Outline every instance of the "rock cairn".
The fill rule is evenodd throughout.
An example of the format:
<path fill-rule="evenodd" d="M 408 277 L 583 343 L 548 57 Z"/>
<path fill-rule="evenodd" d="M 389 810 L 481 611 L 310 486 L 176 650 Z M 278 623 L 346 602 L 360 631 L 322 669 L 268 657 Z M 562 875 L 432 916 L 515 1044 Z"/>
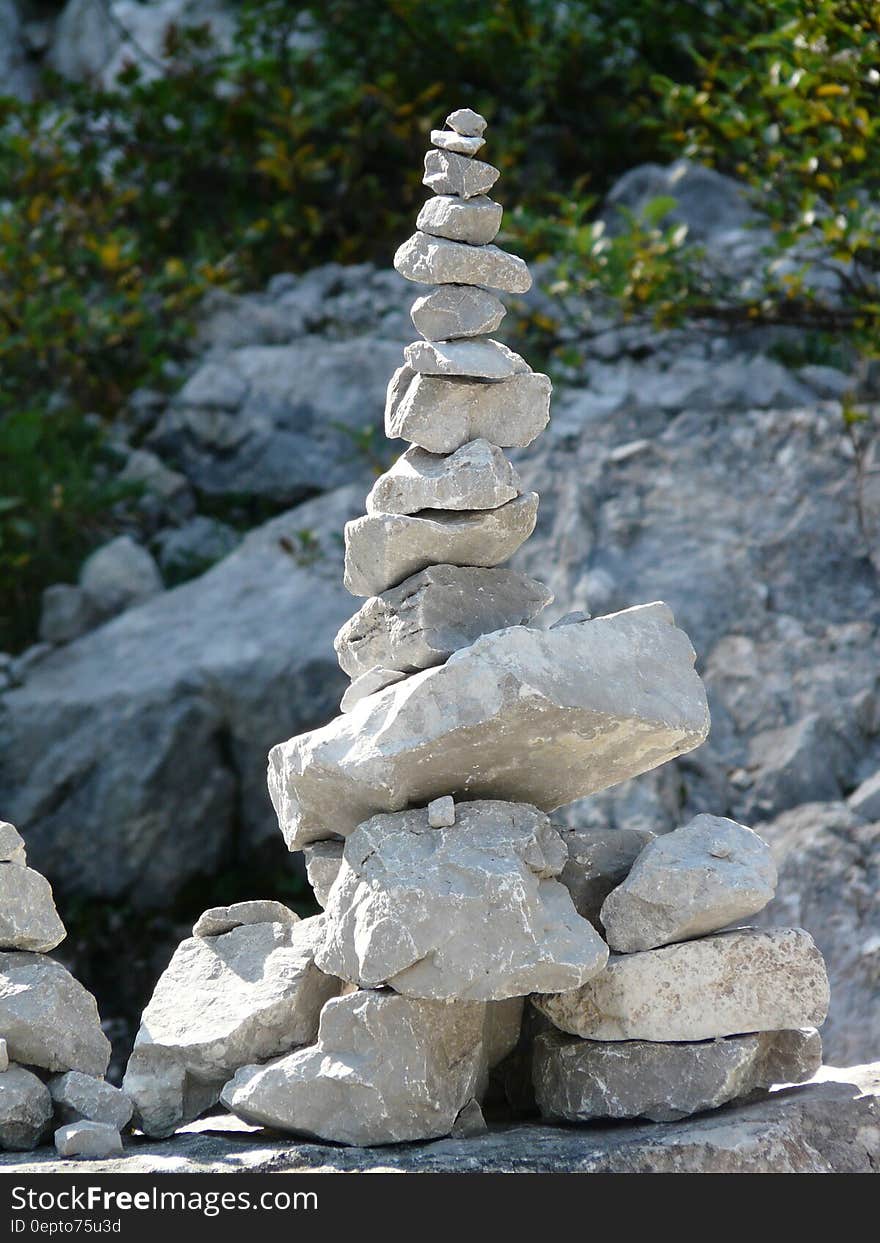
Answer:
<path fill-rule="evenodd" d="M 497 293 L 523 293 L 531 282 L 525 263 L 494 245 L 503 209 L 488 196 L 500 172 L 479 158 L 486 121 L 465 108 L 432 133 L 423 182 L 435 192 L 394 260 L 398 272 L 429 289 L 411 308 L 418 333 L 387 388 L 386 430 L 411 446 L 370 490 L 365 515 L 346 525 L 345 584 L 366 601 L 335 637 L 339 662 L 352 681 L 334 721 L 274 747 L 269 762 L 269 789 L 288 847 L 302 851 L 323 914 L 303 921 L 276 903 L 246 903 L 205 913 L 180 947 L 145 1012 L 125 1081 L 144 1131 L 161 1136 L 219 1100 L 244 1120 L 326 1140 L 363 1145 L 471 1134 L 484 1128 L 482 1105 L 503 1080 L 510 1099 L 551 1119 L 676 1118 L 814 1073 L 822 1055 L 817 1034 L 829 1000 L 824 965 L 808 934 L 798 929 L 721 931 L 759 911 L 773 896 L 776 874 L 768 848 L 750 829 L 707 815 L 661 837 L 633 831 L 598 832 L 553 826 L 547 813 L 687 753 L 705 740 L 710 719 L 692 645 L 659 601 L 596 619 L 573 613 L 545 630 L 532 623 L 553 597 L 541 583 L 502 566 L 534 530 L 538 497 L 526 491 L 504 450 L 529 444 L 548 423 L 551 382 L 493 337 L 506 311 Z"/>

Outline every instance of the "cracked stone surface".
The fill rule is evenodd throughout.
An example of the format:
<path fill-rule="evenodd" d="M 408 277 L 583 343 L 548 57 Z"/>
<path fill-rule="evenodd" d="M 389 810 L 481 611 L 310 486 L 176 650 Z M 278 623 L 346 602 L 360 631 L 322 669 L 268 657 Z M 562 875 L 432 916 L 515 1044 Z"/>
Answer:
<path fill-rule="evenodd" d="M 465 200 L 486 194 L 500 177 L 500 170 L 488 163 L 452 152 L 430 150 L 425 154 L 423 183 L 437 194 L 448 194 L 455 195 Z"/>
<path fill-rule="evenodd" d="M 450 453 L 473 439 L 483 438 L 501 447 L 525 447 L 547 427 L 552 386 L 549 378 L 541 373 L 529 372 L 492 383 L 474 380 L 415 374 L 407 367 L 390 385 L 385 420 L 388 438 L 402 438 L 434 453 Z"/>
<path fill-rule="evenodd" d="M 51 885 L 40 873 L 14 862 L 2 862 L 0 866 L 0 948 L 41 953 L 54 949 L 66 937 L 66 930 L 56 910 Z"/>
<path fill-rule="evenodd" d="M 399 247 L 394 256 L 394 267 L 405 278 L 422 284 L 441 284 L 474 285 L 510 293 L 525 293 L 531 287 L 532 279 L 527 266 L 522 259 L 493 245 L 473 246 L 418 231 Z"/>
<path fill-rule="evenodd" d="M 15 1062 L 56 1072 L 75 1070 L 98 1076 L 105 1074 L 110 1056 L 110 1044 L 102 1031 L 95 999 L 61 964 L 43 955 L 23 952 L 0 953 L 0 1027 L 7 1045 L 9 1058 Z"/>
<path fill-rule="evenodd" d="M 413 445 L 377 480 L 366 499 L 366 513 L 397 513 L 414 514 L 424 509 L 461 510 L 479 510 L 496 508 L 515 498 L 521 491 L 521 482 L 517 472 L 499 447 L 481 439 L 468 443 L 448 456 L 430 453 Z"/>
<path fill-rule="evenodd" d="M 471 286 L 446 285 L 439 287 L 429 294 L 416 299 L 410 313 L 414 327 L 426 340 L 433 341 L 464 338 L 491 333 L 497 330 L 506 313 L 505 305 L 490 291 Z"/>
<path fill-rule="evenodd" d="M 569 855 L 559 879 L 568 889 L 578 912 L 595 926 L 600 928 L 600 911 L 607 895 L 625 879 L 638 855 L 656 836 L 649 830 L 568 828 L 560 826 L 560 831 Z"/>
<path fill-rule="evenodd" d="M 436 195 L 424 204 L 419 213 L 416 222 L 418 230 L 433 235 L 470 244 L 483 245 L 491 243 L 499 231 L 503 213 L 502 205 L 483 195 L 464 201 L 453 195 Z"/>

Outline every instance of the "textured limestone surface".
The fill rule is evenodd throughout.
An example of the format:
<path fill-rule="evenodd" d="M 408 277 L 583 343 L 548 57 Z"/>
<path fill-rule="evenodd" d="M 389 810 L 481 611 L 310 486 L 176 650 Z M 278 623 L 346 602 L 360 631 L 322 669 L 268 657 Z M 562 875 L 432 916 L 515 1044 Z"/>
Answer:
<path fill-rule="evenodd" d="M 281 903 L 274 900 L 259 899 L 244 901 L 230 905 L 210 908 L 201 915 L 193 927 L 193 937 L 211 937 L 221 935 L 241 926 L 266 923 L 295 924 L 299 922 L 299 916 Z"/>
<path fill-rule="evenodd" d="M 79 1070 L 99 1077 L 106 1071 L 110 1056 L 110 1044 L 102 1031 L 95 999 L 61 964 L 42 955 L 22 952 L 0 953 L 0 1028 L 7 1045 L 9 1058 L 15 1062 L 56 1072 Z"/>
<path fill-rule="evenodd" d="M 425 154 L 423 183 L 437 194 L 448 194 L 455 195 L 465 200 L 487 194 L 500 176 L 500 170 L 488 163 L 452 152 L 430 150 Z"/>
<path fill-rule="evenodd" d="M 449 455 L 432 454 L 413 445 L 377 480 L 366 499 L 367 513 L 397 513 L 414 514 L 423 509 L 476 510 L 495 508 L 518 496 L 521 485 L 519 475 L 500 448 L 481 438 L 468 443 Z"/>
<path fill-rule="evenodd" d="M 494 245 L 474 246 L 418 231 L 399 247 L 394 256 L 394 267 L 405 278 L 422 284 L 441 284 L 472 285 L 514 293 L 525 293 L 531 286 L 532 280 L 527 266 L 521 258 L 504 251 Z"/>
<path fill-rule="evenodd" d="M 514 375 L 529 372 L 530 368 L 522 357 L 501 343 L 491 338 L 443 341 L 423 340 L 406 345 L 404 352 L 405 362 L 415 373 L 440 376 L 473 378 L 495 381 L 507 379 Z"/>
<path fill-rule="evenodd" d="M 56 910 L 51 887 L 48 881 L 38 872 L 14 862 L 0 863 L 0 948 L 21 950 L 42 953 L 53 949 L 66 937 L 66 930 Z"/>
<path fill-rule="evenodd" d="M 485 245 L 493 241 L 500 227 L 503 211 L 502 205 L 485 196 L 464 200 L 452 195 L 436 195 L 423 204 L 416 221 L 418 230 L 436 236 L 476 245 Z"/>
<path fill-rule="evenodd" d="M 316 900 L 323 910 L 326 906 L 328 895 L 341 867 L 344 844 L 342 840 L 316 841 L 304 847 L 303 851 L 309 883 L 312 887 Z"/>
<path fill-rule="evenodd" d="M 82 1120 L 107 1123 L 120 1132 L 130 1123 L 133 1112 L 132 1102 L 123 1091 L 99 1078 L 76 1071 L 71 1071 L 50 1080 L 48 1086 L 54 1104 L 57 1121 L 65 1124 Z"/>
<path fill-rule="evenodd" d="M 52 1101 L 48 1090 L 41 1080 L 29 1070 L 17 1065 L 12 1065 L 0 1073 L 0 1149 L 23 1151 L 35 1148 L 44 1136 L 52 1119 Z"/>
<path fill-rule="evenodd" d="M 578 912 L 595 926 L 600 928 L 600 911 L 607 895 L 624 880 L 638 855 L 655 838 L 651 830 L 629 829 L 597 829 L 561 827 L 561 832 L 569 857 L 559 879 L 568 889 Z"/>
<path fill-rule="evenodd" d="M 504 304 L 489 291 L 474 286 L 445 285 L 415 300 L 410 313 L 414 327 L 427 340 L 432 341 L 464 338 L 495 332 L 506 314 Z"/>
<path fill-rule="evenodd" d="M 406 367 L 390 385 L 385 417 L 386 434 L 391 438 L 402 438 L 435 453 L 448 453 L 477 438 L 482 438 L 502 447 L 525 447 L 547 427 L 552 386 L 548 376 L 529 371 L 494 383 L 457 378 L 417 375 Z"/>

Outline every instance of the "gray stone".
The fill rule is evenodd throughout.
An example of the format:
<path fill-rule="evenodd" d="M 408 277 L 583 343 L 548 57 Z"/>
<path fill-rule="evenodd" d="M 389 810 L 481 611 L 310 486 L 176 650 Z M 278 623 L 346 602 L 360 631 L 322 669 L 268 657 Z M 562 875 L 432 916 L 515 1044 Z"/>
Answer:
<path fill-rule="evenodd" d="M 549 629 L 551 629 L 580 623 L 591 620 L 591 614 L 583 610 L 574 610 L 565 614 L 554 622 Z"/>
<path fill-rule="evenodd" d="M 653 768 L 700 745 L 708 732 L 709 720 L 703 685 L 693 668 L 694 652 L 686 635 L 675 627 L 666 605 L 653 604 L 547 633 L 516 626 L 487 635 L 452 655 L 443 666 L 412 675 L 404 684 L 386 689 L 324 727 L 277 745 L 270 753 L 269 788 L 289 849 L 332 835 L 344 836 L 373 814 L 422 804 L 447 793 L 458 799 L 493 797 L 549 810 Z"/>
<path fill-rule="evenodd" d="M 472 285 L 514 293 L 525 293 L 533 282 L 524 260 L 493 245 L 473 246 L 418 231 L 399 247 L 394 256 L 394 268 L 408 280 L 425 284 L 443 284 Z"/>
<path fill-rule="evenodd" d="M 467 646 L 484 634 L 510 626 L 529 623 L 553 598 L 544 585 L 508 569 L 490 569 L 437 564 L 413 575 L 398 587 L 370 599 L 339 631 L 334 642 L 341 667 L 353 678 L 377 665 L 412 672 L 443 663 L 454 651 Z"/>
<path fill-rule="evenodd" d="M 531 370 L 521 357 L 498 341 L 488 338 L 484 340 L 420 341 L 408 345 L 404 351 L 406 362 L 415 372 L 428 375 L 477 378 L 493 380 L 502 380 Z"/>
<path fill-rule="evenodd" d="M 488 1129 L 482 1110 L 475 1098 L 466 1104 L 457 1117 L 450 1132 L 450 1137 L 454 1139 L 468 1138 L 486 1134 Z"/>
<path fill-rule="evenodd" d="M 340 839 L 315 842 L 304 847 L 303 852 L 309 882 L 312 887 L 315 898 L 322 909 L 326 907 L 329 893 L 341 868 L 344 844 Z"/>
<path fill-rule="evenodd" d="M 476 136 L 466 136 L 453 132 L 441 130 L 431 130 L 431 143 L 437 148 L 467 156 L 474 156 L 486 142 L 483 138 Z"/>
<path fill-rule="evenodd" d="M 123 1153 L 122 1139 L 118 1129 L 108 1123 L 93 1121 L 75 1121 L 67 1124 L 56 1130 L 54 1138 L 55 1147 L 60 1157 L 106 1158 Z"/>
<path fill-rule="evenodd" d="M 600 910 L 609 893 L 625 879 L 638 855 L 655 837 L 649 830 L 570 828 L 559 826 L 569 857 L 559 879 L 568 888 L 577 912 L 595 926 L 600 928 Z"/>
<path fill-rule="evenodd" d="M 134 1104 L 137 1123 L 148 1135 L 167 1135 L 217 1101 L 222 1086 L 240 1065 L 267 1059 L 314 1040 L 322 1005 L 341 990 L 341 982 L 322 973 L 314 963 L 314 946 L 321 933 L 321 916 L 295 923 L 263 923 L 240 926 L 218 937 L 194 937 L 181 943 L 158 983 L 144 1013 L 122 1086 Z"/>
<path fill-rule="evenodd" d="M 451 194 L 467 199 L 486 194 L 500 177 L 500 170 L 488 163 L 451 152 L 445 152 L 434 149 L 425 154 L 423 183 L 437 194 Z"/>
<path fill-rule="evenodd" d="M 66 937 L 66 930 L 56 910 L 51 886 L 47 880 L 36 871 L 12 862 L 0 863 L 0 948 L 45 953 L 55 948 Z"/>
<path fill-rule="evenodd" d="M 611 892 L 603 904 L 600 916 L 610 948 L 621 953 L 640 951 L 718 931 L 732 923 L 746 919 L 763 909 L 774 895 L 778 875 L 768 846 L 756 833 L 742 825 L 721 817 L 701 814 L 682 827 L 655 839 L 640 853 L 623 883 Z"/>
<path fill-rule="evenodd" d="M 163 584 L 156 564 L 150 553 L 127 535 L 120 535 L 94 552 L 85 562 L 80 573 L 80 585 L 89 605 L 102 618 L 110 617 L 147 600 L 161 591 Z"/>
<path fill-rule="evenodd" d="M 687 224 L 689 239 L 698 242 L 708 241 L 716 234 L 749 225 L 755 218 L 744 186 L 708 167 L 683 160 L 678 160 L 666 166 L 654 164 L 639 165 L 625 173 L 616 183 L 608 195 L 606 217 L 612 222 L 621 206 L 639 216 L 652 201 L 658 198 L 675 200 L 663 219 L 664 225 Z"/>
<path fill-rule="evenodd" d="M 502 205 L 485 196 L 465 200 L 453 195 L 436 195 L 424 204 L 419 213 L 416 224 L 419 230 L 428 234 L 475 245 L 486 245 L 493 241 L 499 230 L 503 213 Z"/>
<path fill-rule="evenodd" d="M 552 385 L 548 377 L 540 373 L 527 372 L 495 383 L 417 374 L 395 404 L 386 406 L 386 432 L 390 438 L 399 437 L 417 444 L 431 452 L 448 453 L 475 439 L 482 438 L 502 447 L 523 447 L 531 443 L 547 426 Z"/>
<path fill-rule="evenodd" d="M 429 827 L 434 828 L 452 827 L 456 822 L 455 802 L 452 796 L 446 795 L 432 800 L 427 806 L 427 820 Z"/>
<path fill-rule="evenodd" d="M 345 586 L 353 595 L 370 596 L 381 594 L 429 565 L 443 563 L 481 567 L 493 567 L 509 559 L 534 530 L 537 514 L 538 498 L 536 493 L 526 493 L 494 509 L 482 511 L 450 511 L 432 510 L 418 516 L 398 514 L 368 514 L 345 525 Z"/>
<path fill-rule="evenodd" d="M 467 136 L 479 136 L 483 134 L 487 126 L 487 121 L 482 115 L 469 108 L 462 108 L 454 111 L 447 116 L 445 124 L 458 133 Z"/>
<path fill-rule="evenodd" d="M 231 905 L 214 907 L 205 911 L 194 924 L 192 931 L 194 937 L 213 937 L 222 935 L 240 927 L 258 924 L 271 924 L 294 925 L 300 922 L 300 916 L 278 901 L 266 899 L 258 899 L 239 902 Z"/>
<path fill-rule="evenodd" d="M 124 468 L 119 476 L 119 482 L 125 484 L 139 484 L 145 493 L 139 500 L 139 508 L 159 518 L 179 522 L 191 516 L 196 506 L 192 492 L 184 475 L 167 467 L 155 453 L 145 449 L 136 449 L 129 454 Z"/>
<path fill-rule="evenodd" d="M 105 1074 L 110 1056 L 110 1044 L 102 1031 L 95 998 L 59 963 L 41 955 L 22 952 L 0 953 L 0 1028 L 6 1041 L 10 1060 L 56 1072 L 75 1070 L 98 1076 Z"/>
<path fill-rule="evenodd" d="M 8 1050 L 5 1038 L 0 1038 L 0 1072 L 7 1070 L 9 1066 Z"/>
<path fill-rule="evenodd" d="M 52 1102 L 48 1089 L 36 1075 L 20 1066 L 13 1065 L 0 1073 L 0 1148 L 16 1151 L 31 1150 L 37 1146 L 45 1134 L 52 1117 Z"/>
<path fill-rule="evenodd" d="M 501 449 L 485 440 L 474 440 L 447 456 L 431 454 L 415 445 L 407 450 L 387 472 L 378 478 L 366 500 L 366 513 L 395 513 L 414 514 L 425 509 L 458 510 L 481 510 L 497 508 L 519 495 L 522 486 L 519 475 Z"/>
<path fill-rule="evenodd" d="M 80 1121 L 98 1122 L 107 1124 L 121 1132 L 131 1121 L 133 1110 L 132 1102 L 124 1092 L 101 1079 L 75 1071 L 71 1071 L 51 1079 L 48 1085 L 55 1108 L 56 1117 L 60 1123 L 65 1124 Z"/>
<path fill-rule="evenodd" d="M 472 286 L 439 286 L 433 293 L 417 298 L 411 309 L 411 319 L 418 332 L 427 340 L 445 340 L 491 333 L 498 328 L 506 312 L 503 304 L 492 292 Z"/>
<path fill-rule="evenodd" d="M 325 971 L 367 988 L 389 985 L 401 995 L 440 1000 L 495 1001 L 539 991 L 573 989 L 601 971 L 608 957 L 605 943 L 576 913 L 566 889 L 555 880 L 567 858 L 564 845 L 544 814 L 527 805 L 496 801 L 458 802 L 453 827 L 430 827 L 427 808 L 376 816 L 360 825 L 346 840 L 341 870 L 328 900 L 326 933 L 315 959 Z"/>
<path fill-rule="evenodd" d="M 771 1031 L 697 1043 L 613 1042 L 582 1040 L 553 1031 L 538 1034 L 534 1045 L 533 1070 L 536 1099 L 543 1118 L 581 1123 L 599 1118 L 648 1118 L 656 1122 L 669 1122 L 761 1092 L 776 1084 L 795 1084 L 812 1078 L 821 1065 L 823 1047 L 817 1030 Z"/>
<path fill-rule="evenodd" d="M 242 542 L 242 534 L 227 524 L 204 515 L 197 515 L 181 526 L 165 530 L 157 536 L 159 565 L 167 581 L 173 585 L 203 573 L 232 552 Z"/>
<path fill-rule="evenodd" d="M 355 679 L 343 695 L 340 704 L 341 713 L 350 712 L 362 699 L 402 680 L 406 675 L 400 671 L 374 666 Z"/>
<path fill-rule="evenodd" d="M 870 777 L 863 781 L 847 800 L 849 807 L 858 815 L 869 821 L 880 821 L 880 769 Z"/>
<path fill-rule="evenodd" d="M 99 622 L 100 616 L 90 603 L 80 587 L 69 584 L 53 584 L 45 589 L 42 594 L 39 633 L 41 640 L 53 644 L 66 643 L 85 633 Z"/>
<path fill-rule="evenodd" d="M 737 1034 L 817 1026 L 825 1019 L 829 998 L 828 981 L 822 957 L 808 933 L 801 929 L 776 928 L 765 931 L 746 928 L 634 954 L 610 956 L 606 970 L 577 990 L 534 998 L 535 1005 L 562 1031 L 593 1040 L 696 1041 Z"/>
<path fill-rule="evenodd" d="M 11 823 L 0 821 L 0 863 L 12 863 L 23 867 L 27 864 L 25 845 L 23 839 Z"/>

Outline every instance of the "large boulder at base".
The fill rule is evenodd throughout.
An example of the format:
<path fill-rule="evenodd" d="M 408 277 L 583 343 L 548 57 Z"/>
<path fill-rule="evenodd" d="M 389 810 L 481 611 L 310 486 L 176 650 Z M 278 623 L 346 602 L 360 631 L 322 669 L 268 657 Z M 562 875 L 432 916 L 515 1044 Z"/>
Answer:
<path fill-rule="evenodd" d="M 694 652 L 686 636 L 676 628 L 667 606 L 655 604 L 545 632 L 515 626 L 486 636 L 451 656 L 445 665 L 416 674 L 365 699 L 329 725 L 276 746 L 270 753 L 269 787 L 289 849 L 333 835 L 344 836 L 377 812 L 395 811 L 448 794 L 462 800 L 496 797 L 549 810 L 652 768 L 699 745 L 708 733 L 709 719 L 703 686 L 693 667 Z"/>
<path fill-rule="evenodd" d="M 599 926 L 602 905 L 609 893 L 625 879 L 637 857 L 656 836 L 649 830 L 617 828 L 608 829 L 571 828 L 560 825 L 560 831 L 569 856 L 559 878 L 569 891 L 577 912 L 595 926 Z"/>
<path fill-rule="evenodd" d="M 565 993 L 535 996 L 534 1002 L 559 1030 L 591 1040 L 697 1041 L 737 1034 L 819 1026 L 828 1010 L 829 988 L 823 960 L 808 932 L 795 928 L 777 928 L 765 932 L 754 929 L 738 930 L 635 954 L 611 955 L 605 971 L 582 987 Z"/>
<path fill-rule="evenodd" d="M 66 931 L 56 909 L 50 884 L 40 873 L 12 862 L 0 863 L 0 949 L 15 949 L 41 953 L 51 951 L 66 937 Z"/>
<path fill-rule="evenodd" d="M 101 1077 L 107 1069 L 111 1051 L 109 1042 L 101 1029 L 95 998 L 58 962 L 39 954 L 14 952 L 0 954 L 0 1029 L 6 1042 L 10 1059 L 22 1064 L 56 1072 L 77 1070 Z"/>
<path fill-rule="evenodd" d="M 243 925 L 218 937 L 193 937 L 182 942 L 158 983 L 144 1013 L 122 1086 L 133 1102 L 139 1127 L 149 1135 L 167 1135 L 217 1101 L 222 1086 L 240 1066 L 276 1056 L 315 1039 L 322 1005 L 342 988 L 341 982 L 321 972 L 314 962 L 314 947 L 320 935 L 321 916 L 294 924 L 271 923 Z"/>
<path fill-rule="evenodd" d="M 427 808 L 376 816 L 359 826 L 346 841 L 341 869 L 327 900 L 324 939 L 315 956 L 321 969 L 367 988 L 387 984 L 405 996 L 452 1000 L 485 1001 L 576 987 L 603 969 L 608 949 L 590 925 L 576 914 L 567 890 L 555 880 L 568 856 L 560 837 L 544 814 L 527 805 L 490 800 L 456 804 L 454 823 L 450 827 L 431 828 Z"/>
<path fill-rule="evenodd" d="M 11 1066 L 0 1074 L 0 1148 L 17 1151 L 23 1151 L 35 1148 L 44 1136 L 52 1119 L 53 1111 L 52 1099 L 47 1088 L 35 1074 L 19 1066 Z"/>
<path fill-rule="evenodd" d="M 610 1042 L 582 1040 L 551 1030 L 538 1035 L 534 1044 L 533 1073 L 537 1105 L 544 1118 L 580 1123 L 599 1118 L 626 1118 L 645 1117 L 657 1122 L 668 1122 L 745 1097 L 777 1084 L 802 1082 L 812 1077 L 822 1064 L 822 1044 L 817 1030 L 755 1033 L 713 1041 L 668 1043 L 642 1041 Z"/>
<path fill-rule="evenodd" d="M 358 991 L 330 1001 L 322 1011 L 317 1044 L 260 1067 L 243 1067 L 223 1090 L 221 1101 L 243 1120 L 334 1142 L 363 1146 L 419 1140 L 449 1134 L 461 1110 L 485 1089 L 489 1055 L 502 1055 L 496 1040 L 486 1041 L 488 1006 L 478 1002 L 444 1002 L 406 998 L 391 992 Z"/>
<path fill-rule="evenodd" d="M 501 447 L 526 447 L 547 427 L 552 386 L 549 378 L 541 373 L 527 372 L 491 383 L 472 379 L 416 374 L 408 367 L 402 367 L 388 385 L 385 412 L 385 430 L 389 438 L 403 438 L 433 453 L 451 453 L 473 439 L 483 438 Z"/>

